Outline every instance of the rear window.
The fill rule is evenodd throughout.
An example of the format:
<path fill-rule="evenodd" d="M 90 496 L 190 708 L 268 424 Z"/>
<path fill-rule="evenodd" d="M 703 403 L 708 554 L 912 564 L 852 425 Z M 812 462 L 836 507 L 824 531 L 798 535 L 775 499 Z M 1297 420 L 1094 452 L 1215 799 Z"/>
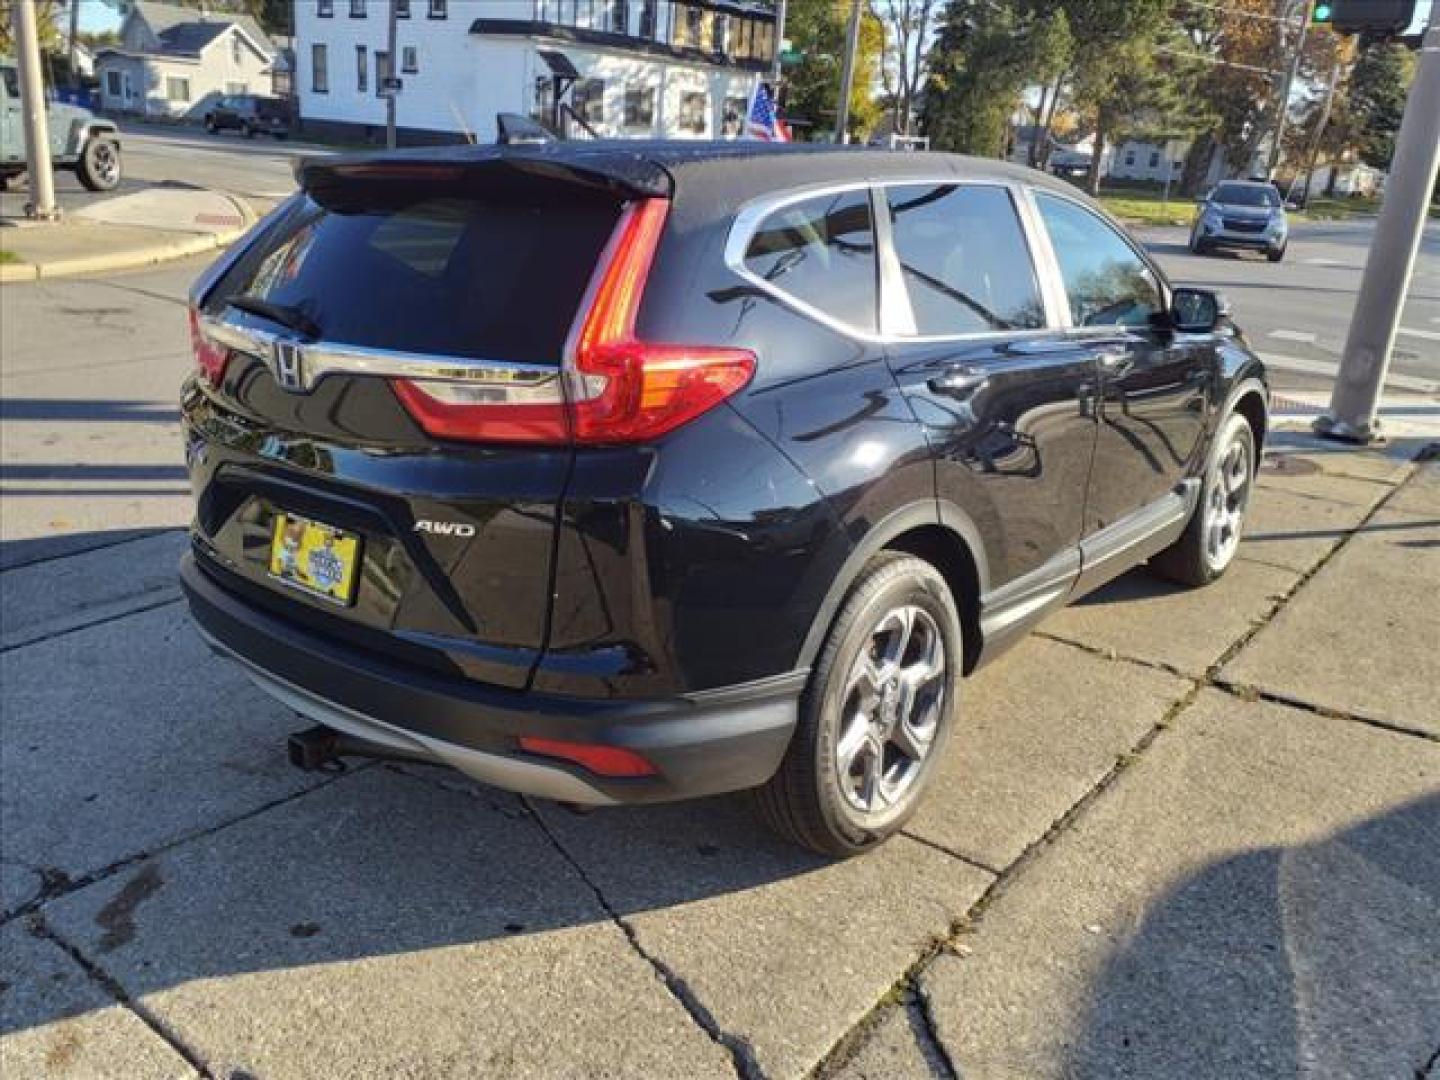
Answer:
<path fill-rule="evenodd" d="M 618 202 L 570 185 L 558 194 L 551 183 L 537 182 L 533 193 L 484 196 L 392 181 L 336 196 L 328 192 L 324 204 L 304 195 L 239 258 L 206 301 L 206 311 L 219 315 L 229 299 L 243 295 L 296 310 L 329 342 L 436 355 L 557 364 L 591 274 L 620 214 Z M 249 322 L 257 317 L 232 311 L 230 317 Z"/>
<path fill-rule="evenodd" d="M 746 269 L 788 295 L 840 322 L 867 331 L 875 330 L 877 315 L 877 272 L 876 251 L 868 191 L 860 190 L 816 197 L 786 205 L 765 218 L 750 240 L 744 261 Z"/>

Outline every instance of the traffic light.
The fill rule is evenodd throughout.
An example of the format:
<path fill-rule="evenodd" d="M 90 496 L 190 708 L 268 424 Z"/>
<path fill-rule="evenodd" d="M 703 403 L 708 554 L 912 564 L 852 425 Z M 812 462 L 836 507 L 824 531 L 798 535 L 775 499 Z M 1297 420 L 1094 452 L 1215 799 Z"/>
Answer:
<path fill-rule="evenodd" d="M 1385 37 L 1402 33 L 1413 21 L 1416 5 L 1415 0 L 1317 0 L 1312 12 L 1312 22 L 1329 25 L 1339 34 L 1362 34 L 1375 37 Z"/>

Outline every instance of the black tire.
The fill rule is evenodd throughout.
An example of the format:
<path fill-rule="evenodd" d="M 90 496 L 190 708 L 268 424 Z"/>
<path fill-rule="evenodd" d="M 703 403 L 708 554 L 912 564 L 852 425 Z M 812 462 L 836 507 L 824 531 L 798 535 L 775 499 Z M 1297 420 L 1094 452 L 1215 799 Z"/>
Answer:
<path fill-rule="evenodd" d="M 204 119 L 204 127 L 208 134 L 216 134 L 218 130 L 214 117 L 207 114 Z"/>
<path fill-rule="evenodd" d="M 962 629 L 954 598 L 940 573 L 930 563 L 902 553 L 884 552 L 867 564 L 833 620 L 801 702 L 799 723 L 779 770 L 755 795 L 761 817 L 782 837 L 827 856 L 850 857 L 870 849 L 900 830 L 917 807 L 943 756 L 953 722 L 963 653 Z M 877 695 L 873 716 L 889 710 L 892 726 L 905 722 L 895 718 L 909 702 L 933 730 L 919 759 L 907 756 L 879 738 L 878 776 L 886 772 L 887 753 L 893 748 L 905 782 L 898 796 L 879 813 L 867 815 L 852 806 L 844 789 L 837 757 L 843 709 L 852 694 L 851 677 L 860 669 L 862 649 L 874 658 L 875 641 L 892 620 L 916 609 L 929 619 L 913 615 L 914 631 L 906 631 L 885 690 Z M 942 670 L 915 685 L 925 687 L 908 700 L 899 691 L 907 650 L 917 642 L 923 654 L 938 641 Z M 871 731 L 882 721 L 865 720 L 862 726 Z M 868 749 L 876 744 L 866 739 L 861 741 Z"/>
<path fill-rule="evenodd" d="M 1267 250 L 1266 255 L 1270 263 L 1277 263 L 1281 262 L 1287 249 L 1283 247 L 1277 250 Z"/>
<path fill-rule="evenodd" d="M 75 173 L 84 187 L 91 191 L 109 191 L 118 186 L 122 177 L 122 168 L 119 144 L 113 137 L 98 135 L 89 139 L 75 165 Z"/>
<path fill-rule="evenodd" d="M 1238 413 L 1231 413 L 1221 424 L 1207 461 L 1200 497 L 1183 534 L 1175 543 L 1149 560 L 1151 570 L 1170 581 L 1193 587 L 1205 586 L 1221 577 L 1236 557 L 1257 467 L 1254 433 L 1246 419 Z M 1228 489 L 1217 492 L 1217 487 L 1223 484 L 1232 449 L 1237 444 L 1241 447 L 1246 473 L 1242 488 L 1233 493 Z M 1222 526 L 1206 512 L 1214 499 L 1223 499 L 1232 518 L 1230 526 Z M 1219 528 L 1221 535 L 1226 537 L 1223 549 L 1212 543 L 1212 528 Z"/>
<path fill-rule="evenodd" d="M 248 123 L 244 123 L 242 122 L 240 130 L 242 135 L 247 139 L 251 139 L 255 138 L 256 132 L 254 128 Z"/>
<path fill-rule="evenodd" d="M 1192 236 L 1190 246 L 1190 250 L 1193 254 L 1201 256 L 1207 255 L 1210 249 L 1208 245 L 1201 239 L 1197 236 Z"/>

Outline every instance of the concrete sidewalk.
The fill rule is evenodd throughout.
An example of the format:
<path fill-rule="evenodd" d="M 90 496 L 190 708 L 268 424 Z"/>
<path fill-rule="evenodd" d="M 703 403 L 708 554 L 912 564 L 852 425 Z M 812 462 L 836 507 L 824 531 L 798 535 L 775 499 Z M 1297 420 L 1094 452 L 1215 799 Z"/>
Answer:
<path fill-rule="evenodd" d="M 133 268 L 222 248 L 237 239 L 255 222 L 257 215 L 245 200 L 225 193 L 187 187 L 160 185 L 91 204 L 55 223 L 40 223 L 8 218 L 0 222 L 0 284 Z"/>
<path fill-rule="evenodd" d="M 577 816 L 424 767 L 372 766 L 322 778 L 289 770 L 280 744 L 298 723 L 199 645 L 165 573 L 183 540 L 176 532 L 128 540 L 0 573 L 5 728 L 0 737 L 0 1071 L 15 1076 L 574 1076 L 655 1077 L 1440 1076 L 1440 706 L 1440 603 L 1440 462 L 1410 463 L 1437 425 L 1417 412 L 1415 435 L 1386 451 L 1348 449 L 1282 430 L 1267 454 L 1241 559 L 1216 587 L 1178 591 L 1137 570 L 1057 617 L 969 685 L 942 781 L 904 835 L 865 858 L 830 865 L 773 842 L 738 798 Z"/>

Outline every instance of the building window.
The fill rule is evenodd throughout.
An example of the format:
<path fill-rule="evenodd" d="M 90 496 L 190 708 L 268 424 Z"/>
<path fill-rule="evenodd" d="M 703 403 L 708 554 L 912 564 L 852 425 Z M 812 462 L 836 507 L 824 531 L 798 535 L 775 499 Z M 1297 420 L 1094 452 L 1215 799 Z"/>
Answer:
<path fill-rule="evenodd" d="M 429 0 L 429 4 L 428 17 L 434 19 L 444 19 L 448 17 L 448 5 L 447 0 Z"/>
<path fill-rule="evenodd" d="M 766 21 L 756 22 L 755 30 L 753 59 L 768 64 L 772 63 L 775 55 L 775 23 Z"/>
<path fill-rule="evenodd" d="M 384 97 L 386 81 L 391 75 L 389 54 L 385 51 L 377 50 L 375 54 L 375 75 L 376 95 Z"/>
<path fill-rule="evenodd" d="M 191 100 L 190 95 L 190 82 L 188 77 L 167 76 L 166 81 L 166 101 L 177 103 L 187 103 Z"/>
<path fill-rule="evenodd" d="M 548 77 L 539 77 L 535 79 L 530 116 L 532 120 L 549 125 L 553 119 L 553 81 Z"/>
<path fill-rule="evenodd" d="M 227 82 L 225 92 L 227 96 L 236 96 L 245 95 L 249 93 L 248 83 L 244 82 Z"/>
<path fill-rule="evenodd" d="M 625 90 L 623 122 L 627 128 L 653 128 L 656 100 L 656 88 L 652 86 L 630 86 Z"/>
<path fill-rule="evenodd" d="M 572 92 L 572 107 L 576 115 L 592 128 L 598 128 L 605 122 L 604 109 L 604 96 L 605 82 L 600 79 L 589 78 L 577 81 Z"/>
<path fill-rule="evenodd" d="M 1160 163 L 1160 153 L 1158 151 L 1150 153 L 1149 166 L 1151 168 L 1156 168 Z"/>
<path fill-rule="evenodd" d="M 243 53 L 243 45 L 240 36 L 238 32 L 232 32 L 231 37 L 231 53 L 232 63 L 238 66 L 242 63 Z"/>
<path fill-rule="evenodd" d="M 656 37 L 657 25 L 657 6 L 658 0 L 642 0 L 642 6 L 640 12 L 638 30 L 638 36 L 643 39 L 652 40 Z"/>
<path fill-rule="evenodd" d="M 359 44 L 356 48 L 357 76 L 357 90 L 362 93 L 368 92 L 368 76 L 367 47 Z"/>
<path fill-rule="evenodd" d="M 411 17 L 411 11 L 410 0 L 394 0 L 395 10 L 397 19 L 407 19 Z"/>
<path fill-rule="evenodd" d="M 726 97 L 722 113 L 722 120 L 721 131 L 722 138 L 731 139 L 739 138 L 743 131 L 749 105 L 748 98 L 741 96 Z"/>
<path fill-rule="evenodd" d="M 603 28 L 618 34 L 628 34 L 629 8 L 628 0 L 608 0 L 608 15 Z"/>
<path fill-rule="evenodd" d="M 312 69 L 312 93 L 328 93 L 328 60 L 327 45 L 322 43 L 314 43 L 312 47 L 311 65 Z"/>
<path fill-rule="evenodd" d="M 350 18 L 357 19 L 366 17 L 366 0 L 350 0 L 349 11 Z"/>
<path fill-rule="evenodd" d="M 418 73 L 418 51 L 416 46 L 404 46 L 402 49 L 402 71 L 405 73 Z"/>
<path fill-rule="evenodd" d="M 679 128 L 684 131 L 702 135 L 706 130 L 706 125 L 708 106 L 708 94 L 702 91 L 685 93 L 681 96 L 678 123 Z"/>
<path fill-rule="evenodd" d="M 714 41 L 714 50 L 716 54 L 729 56 L 732 46 L 731 34 L 732 30 L 732 22 L 731 17 L 725 14 L 717 14 L 715 18 Z"/>
<path fill-rule="evenodd" d="M 1127 167 L 1135 165 L 1135 152 L 1131 150 L 1126 152 L 1124 163 Z"/>
<path fill-rule="evenodd" d="M 106 72 L 106 91 L 108 95 L 119 98 L 122 94 L 122 87 L 120 73 L 112 70 Z"/>
<path fill-rule="evenodd" d="M 334 0 L 317 0 L 316 15 L 321 18 L 332 18 L 334 10 L 333 5 Z"/>

